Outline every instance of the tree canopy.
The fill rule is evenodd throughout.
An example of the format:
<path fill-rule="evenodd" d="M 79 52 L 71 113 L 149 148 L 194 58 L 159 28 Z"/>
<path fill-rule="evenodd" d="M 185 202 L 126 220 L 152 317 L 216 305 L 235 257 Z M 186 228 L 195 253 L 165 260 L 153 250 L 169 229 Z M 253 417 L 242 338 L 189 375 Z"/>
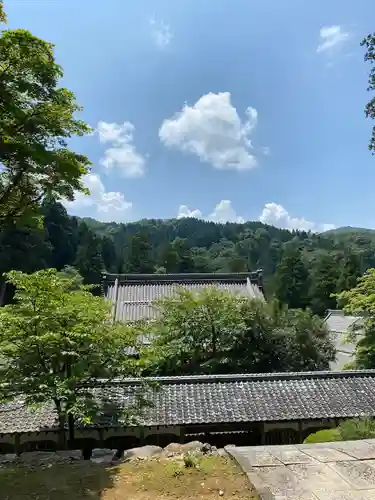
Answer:
<path fill-rule="evenodd" d="M 143 334 L 153 339 L 155 360 L 148 373 L 162 375 L 258 372 L 297 371 L 327 369 L 335 356 L 335 350 L 328 333 L 321 320 L 307 311 L 282 308 L 257 299 L 235 296 L 227 292 L 213 288 L 208 288 L 200 293 L 182 289 L 176 297 L 163 299 L 158 305 L 161 314 L 156 321 L 145 325 Z"/>
<path fill-rule="evenodd" d="M 10 400 L 22 396 L 26 405 L 30 406 L 45 403 L 53 404 L 59 417 L 60 431 L 68 421 L 72 440 L 75 421 L 90 422 L 102 410 L 89 387 L 91 382 L 98 376 L 103 376 L 109 379 L 122 376 L 138 376 L 140 368 L 138 361 L 123 354 L 126 348 L 137 346 L 137 336 L 136 331 L 123 325 L 113 324 L 110 320 L 109 304 L 101 297 L 94 297 L 86 288 L 79 284 L 76 273 L 58 273 L 54 268 L 29 274 L 25 274 L 19 271 L 12 271 L 7 274 L 7 279 L 16 289 L 15 302 L 0 309 L 0 358 L 3 362 L 0 366 L 0 398 Z"/>
<path fill-rule="evenodd" d="M 284 251 L 275 272 L 275 286 L 274 290 L 277 297 L 282 303 L 286 304 L 292 308 L 304 308 L 308 304 L 309 274 L 306 264 L 303 260 L 301 253 L 298 247 L 287 246 Z"/>
<path fill-rule="evenodd" d="M 5 11 L 4 12 L 3 0 L 0 0 L 0 22 L 6 23 L 7 21 Z"/>
<path fill-rule="evenodd" d="M 88 171 L 90 163 L 85 156 L 72 151 L 68 147 L 68 140 L 74 136 L 83 136 L 91 130 L 83 121 L 74 117 L 81 109 L 76 101 L 74 93 L 58 85 L 63 75 L 62 69 L 55 61 L 52 44 L 38 38 L 25 30 L 3 30 L 0 37 L 0 162 L 2 169 L 0 176 L 0 228 L 36 214 L 42 200 L 47 197 L 73 199 L 75 191 L 85 191 L 82 181 L 83 177 Z M 0 17 L 5 18 L 1 4 Z"/>
<path fill-rule="evenodd" d="M 375 32 L 367 36 L 362 40 L 361 45 L 364 46 L 366 50 L 364 58 L 370 64 L 371 68 L 369 73 L 368 82 L 368 86 L 367 90 L 373 93 L 375 90 L 375 65 L 374 67 L 375 59 Z M 370 99 L 365 108 L 365 113 L 366 117 L 371 119 L 375 119 L 375 96 Z M 369 148 L 374 154 L 375 150 L 375 126 L 372 127 L 372 133 L 369 144 Z"/>
<path fill-rule="evenodd" d="M 29 272 L 51 267 L 61 270 L 65 265 L 76 267 L 87 283 L 99 285 L 102 271 L 117 273 L 230 272 L 263 270 L 264 289 L 268 300 L 276 293 L 277 299 L 291 307 L 308 307 L 323 317 L 327 310 L 336 307 L 336 299 L 330 295 L 352 287 L 358 277 L 368 269 L 375 266 L 375 231 L 343 231 L 315 234 L 279 229 L 256 222 L 217 224 L 195 219 L 147 220 L 125 224 L 103 223 L 94 220 L 70 217 L 61 203 L 44 200 L 40 209 L 44 220 L 41 227 L 26 226 L 9 227 L 0 234 L 0 273 L 14 269 Z M 11 287 L 7 287 L 3 302 L 11 300 Z"/>
<path fill-rule="evenodd" d="M 338 296 L 339 303 L 343 305 L 345 313 L 359 317 L 359 321 L 354 325 L 349 335 L 353 343 L 356 343 L 355 360 L 355 365 L 359 368 L 375 368 L 375 269 L 369 269 L 363 276 L 359 278 L 356 286 L 349 290 L 341 292 Z M 362 335 L 358 338 L 359 332 Z"/>

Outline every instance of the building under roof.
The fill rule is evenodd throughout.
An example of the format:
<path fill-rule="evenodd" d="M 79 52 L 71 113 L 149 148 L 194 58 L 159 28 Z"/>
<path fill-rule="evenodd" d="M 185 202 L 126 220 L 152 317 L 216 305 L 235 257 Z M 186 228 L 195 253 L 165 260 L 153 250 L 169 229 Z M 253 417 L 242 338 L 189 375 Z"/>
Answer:
<path fill-rule="evenodd" d="M 189 290 L 198 291 L 211 286 L 238 295 L 263 299 L 262 270 L 246 273 L 202 273 L 172 274 L 104 274 L 102 280 L 102 291 L 105 297 L 113 303 L 113 316 L 115 320 L 125 322 L 157 318 L 158 310 L 154 303 L 163 298 L 172 297 L 180 287 Z"/>
<path fill-rule="evenodd" d="M 329 331 L 331 332 L 332 338 L 336 348 L 336 360 L 331 365 L 331 370 L 342 370 L 344 366 L 353 361 L 356 345 L 357 344 L 346 341 L 348 336 L 354 326 L 361 322 L 361 317 L 355 316 L 345 315 L 343 310 L 329 310 L 327 315 L 324 321 Z M 360 329 L 356 335 L 358 341 L 362 336 Z"/>
<path fill-rule="evenodd" d="M 357 370 L 359 371 L 249 374 L 184 376 L 176 377 L 158 377 L 146 379 L 146 386 L 141 379 L 107 380 L 98 380 L 89 386 L 98 401 L 111 401 L 110 410 L 102 412 L 94 424 L 77 426 L 77 435 L 84 437 L 86 432 L 91 438 L 97 431 L 99 441 L 115 437 L 124 436 L 142 439 L 146 436 L 173 435 L 175 440 L 197 433 L 246 432 L 251 432 L 264 442 L 286 440 L 300 442 L 312 429 L 336 426 L 341 419 L 365 416 L 375 416 L 375 370 Z M 22 442 L 33 440 L 54 440 L 58 429 L 57 415 L 52 406 L 47 403 L 36 409 L 26 408 L 22 400 L 14 403 L 0 405 L 0 450 L 3 443 L 12 443 L 15 435 Z M 138 422 L 125 426 L 119 419 L 115 409 L 122 410 L 131 407 L 136 400 L 136 394 L 141 391 L 149 404 L 140 415 Z"/>

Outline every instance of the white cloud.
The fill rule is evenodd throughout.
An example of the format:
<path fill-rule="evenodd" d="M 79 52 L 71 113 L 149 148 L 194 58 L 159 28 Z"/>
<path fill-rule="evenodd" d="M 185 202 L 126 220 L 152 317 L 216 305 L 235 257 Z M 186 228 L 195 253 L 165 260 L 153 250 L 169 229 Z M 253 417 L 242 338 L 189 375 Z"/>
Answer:
<path fill-rule="evenodd" d="M 74 211 L 80 211 L 86 208 L 96 211 L 96 213 L 90 214 L 102 221 L 110 221 L 123 220 L 125 213 L 129 211 L 132 207 L 132 203 L 125 200 L 123 194 L 119 192 L 110 192 L 106 190 L 98 174 L 94 174 L 90 173 L 85 176 L 84 181 L 84 186 L 89 189 L 91 195 L 85 195 L 81 193 L 77 193 L 73 202 L 67 202 L 66 205 L 68 209 L 72 209 Z"/>
<path fill-rule="evenodd" d="M 104 156 L 99 163 L 107 169 L 115 168 L 119 169 L 124 177 L 134 178 L 142 176 L 145 171 L 145 165 L 146 161 L 144 157 L 136 151 L 133 141 L 133 133 L 135 129 L 134 125 L 129 122 L 125 122 L 121 124 L 99 121 L 97 128 L 97 132 L 101 143 L 109 143 L 111 147 L 105 150 Z"/>
<path fill-rule="evenodd" d="M 155 43 L 159 48 L 163 49 L 169 45 L 173 37 L 173 35 L 171 31 L 171 27 L 167 24 L 165 24 L 163 20 L 158 21 L 154 19 L 150 19 L 151 32 L 152 36 Z"/>
<path fill-rule="evenodd" d="M 217 169 L 247 170 L 256 166 L 256 159 L 252 152 L 252 146 L 250 137 L 257 124 L 258 114 L 255 108 L 249 107 L 245 110 L 246 120 L 242 121 L 236 110 L 231 103 L 231 95 L 228 91 L 221 93 L 209 93 L 203 96 L 192 106 L 185 105 L 182 110 L 172 118 L 164 120 L 159 130 L 160 140 L 168 147 L 174 148 L 197 155 L 202 161 L 210 163 Z"/>
<path fill-rule="evenodd" d="M 230 200 L 223 200 L 218 203 L 213 211 L 209 216 L 208 219 L 215 222 L 225 223 L 226 222 L 231 222 L 244 223 L 244 219 L 236 214 L 235 210 L 233 208 Z"/>
<path fill-rule="evenodd" d="M 260 221 L 266 224 L 272 225 L 279 228 L 283 228 L 291 230 L 300 230 L 316 232 L 321 232 L 335 228 L 334 224 L 321 224 L 310 221 L 303 218 L 292 217 L 285 208 L 278 204 L 274 203 L 266 203 L 259 218 Z"/>
<path fill-rule="evenodd" d="M 177 217 L 178 219 L 191 217 L 196 218 L 203 219 L 209 221 L 220 223 L 232 222 L 243 223 L 244 219 L 236 214 L 235 210 L 233 209 L 232 204 L 230 200 L 221 200 L 215 207 L 213 211 L 210 215 L 204 217 L 199 209 L 195 209 L 191 210 L 185 205 L 180 205 Z"/>
<path fill-rule="evenodd" d="M 195 209 L 191 210 L 185 205 L 180 205 L 177 217 L 178 219 L 183 218 L 202 218 L 202 214 L 200 210 L 199 209 Z"/>
<path fill-rule="evenodd" d="M 349 36 L 349 32 L 344 31 L 342 27 L 337 25 L 332 26 L 325 26 L 320 29 L 320 42 L 317 48 L 317 53 L 327 52 L 331 52 L 336 49 L 342 46 L 344 42 L 348 40 Z"/>

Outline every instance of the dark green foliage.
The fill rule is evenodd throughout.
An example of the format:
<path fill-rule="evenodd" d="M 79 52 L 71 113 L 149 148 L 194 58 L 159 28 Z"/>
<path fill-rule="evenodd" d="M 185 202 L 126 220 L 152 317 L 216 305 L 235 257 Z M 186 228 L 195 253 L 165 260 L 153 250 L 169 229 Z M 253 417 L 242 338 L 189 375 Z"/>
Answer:
<path fill-rule="evenodd" d="M 113 239 L 108 236 L 104 236 L 101 240 L 101 251 L 104 269 L 108 272 L 117 272 L 118 268 L 118 258 L 116 254 L 116 251 Z"/>
<path fill-rule="evenodd" d="M 252 300 L 242 297 L 236 297 L 227 292 L 209 288 L 198 294 L 183 289 L 177 297 L 165 299 L 159 303 L 160 316 L 157 321 L 144 325 L 143 335 L 150 336 L 154 339 L 154 350 L 155 362 L 148 370 L 148 374 L 155 375 L 208 374 L 219 373 L 275 372 L 328 369 L 330 361 L 334 360 L 335 350 L 321 319 L 312 315 L 310 311 L 294 310 L 277 307 L 259 300 Z"/>
<path fill-rule="evenodd" d="M 323 315 L 325 314 L 327 309 L 336 309 L 336 298 L 331 296 L 336 292 L 339 286 L 339 279 L 345 274 L 341 274 L 345 271 L 340 271 L 341 265 L 332 253 L 319 253 L 312 265 L 312 271 L 311 273 L 314 277 L 310 289 L 310 306 L 316 314 Z"/>
<path fill-rule="evenodd" d="M 77 249 L 77 221 L 68 215 L 66 210 L 60 203 L 52 202 L 45 202 L 42 206 L 42 211 L 44 219 L 44 224 L 47 238 L 51 247 L 51 254 L 48 263 L 48 267 L 55 268 L 59 270 L 66 265 L 70 265 L 74 262 Z"/>
<path fill-rule="evenodd" d="M 159 265 L 163 267 L 167 273 L 184 273 L 195 272 L 195 265 L 193 255 L 188 245 L 186 238 L 177 237 L 171 242 L 167 242 L 162 248 L 160 254 Z"/>
<path fill-rule="evenodd" d="M 142 231 L 131 237 L 131 238 L 126 259 L 124 263 L 124 271 L 128 273 L 153 273 L 155 268 L 155 263 L 152 259 L 151 254 L 151 246 L 147 232 Z"/>
<path fill-rule="evenodd" d="M 357 419 L 343 421 L 339 426 L 339 430 L 342 440 L 375 439 L 375 420 L 368 418 L 359 418 Z"/>
<path fill-rule="evenodd" d="M 345 252 L 343 257 L 337 264 L 338 273 L 337 290 L 348 290 L 356 286 L 357 280 L 361 273 L 361 264 L 359 256 L 353 252 Z"/>
<path fill-rule="evenodd" d="M 374 292 L 375 288 L 375 269 L 369 269 L 363 276 L 359 278 L 356 286 L 350 290 L 341 292 L 338 296 L 339 304 L 343 306 L 345 313 L 349 315 L 359 316 L 358 320 L 353 326 L 349 336 L 350 340 L 356 343 L 355 359 L 354 362 L 356 368 L 371 369 L 375 369 L 375 296 Z M 360 334 L 359 341 L 357 335 Z"/>
<path fill-rule="evenodd" d="M 33 221 L 38 218 L 41 199 L 52 197 L 72 199 L 75 191 L 84 191 L 82 179 L 89 169 L 90 163 L 86 157 L 68 149 L 68 141 L 75 136 L 82 136 L 90 132 L 90 128 L 81 120 L 76 119 L 77 112 L 81 110 L 72 92 L 59 86 L 59 81 L 63 76 L 62 68 L 55 62 L 53 45 L 34 36 L 28 31 L 19 29 L 0 31 L 0 163 L 2 168 L 0 174 L 0 227 L 3 228 L 16 221 L 23 224 Z M 5 18 L 1 7 L 0 14 L 0 22 Z"/>
<path fill-rule="evenodd" d="M 373 94 L 375 90 L 375 65 L 374 67 L 375 59 L 375 32 L 367 36 L 360 44 L 366 48 L 365 58 L 364 56 L 365 61 L 370 63 L 371 67 L 369 74 L 368 82 L 368 86 L 367 90 Z M 365 107 L 365 114 L 367 118 L 375 119 L 375 97 L 372 97 Z M 374 154 L 375 150 L 375 126 L 372 130 L 372 135 L 369 144 L 369 148 Z"/>
<path fill-rule="evenodd" d="M 327 334 L 325 326 L 320 318 L 312 314 L 310 310 L 294 309 L 290 309 L 284 307 L 276 314 L 272 309 L 270 314 L 276 326 L 283 335 L 285 356 L 281 361 L 281 365 L 282 371 L 306 371 L 323 370 L 329 368 L 329 362 L 334 360 L 335 356 L 335 350 L 331 340 Z"/>
<path fill-rule="evenodd" d="M 18 227 L 12 224 L 0 231 L 0 306 L 6 304 L 12 299 L 13 293 L 13 287 L 5 282 L 3 273 L 13 269 L 17 269 L 29 273 L 43 268 L 48 267 L 51 256 L 51 247 L 47 237 L 46 231 L 33 227 Z"/>
<path fill-rule="evenodd" d="M 61 204 L 53 202 L 43 204 L 44 228 L 22 229 L 11 226 L 0 235 L 1 270 L 17 269 L 31 271 L 45 267 L 61 268 L 66 265 L 76 265 L 87 282 L 100 283 L 100 271 L 105 270 L 111 272 L 154 272 L 158 269 L 164 272 L 231 272 L 250 271 L 262 267 L 267 296 L 275 292 L 281 301 L 293 307 L 311 307 L 316 313 L 323 314 L 327 309 L 335 307 L 335 301 L 330 294 L 350 287 L 354 284 L 356 277 L 375 264 L 375 233 L 351 231 L 325 234 L 312 234 L 291 232 L 254 222 L 242 224 L 215 224 L 198 220 L 144 220 L 131 224 L 102 223 L 89 219 L 80 222 L 69 216 Z"/>
<path fill-rule="evenodd" d="M 309 435 L 304 441 L 304 443 L 317 443 L 337 441 L 359 440 L 364 439 L 375 439 L 375 420 L 368 418 L 359 418 L 343 421 L 337 428 L 325 429 Z"/>
<path fill-rule="evenodd" d="M 101 279 L 101 274 L 104 269 L 103 261 L 101 251 L 102 251 L 101 240 L 92 230 L 88 228 L 84 222 L 81 222 L 79 226 L 78 235 L 79 243 L 77 249 L 76 258 L 74 264 L 83 278 L 86 284 L 99 284 Z"/>
<path fill-rule="evenodd" d="M 265 291 L 269 300 L 276 292 L 278 299 L 292 307 L 310 307 L 314 312 L 324 316 L 327 309 L 335 308 L 336 300 L 330 294 L 352 287 L 357 277 L 367 269 L 375 266 L 375 232 L 358 230 L 332 231 L 326 234 L 312 234 L 279 229 L 256 222 L 217 224 L 195 219 L 147 220 L 126 224 L 102 223 L 89 218 L 81 220 L 68 216 L 63 206 L 53 201 L 43 204 L 44 228 L 16 228 L 12 226 L 0 235 L 0 267 L 3 272 L 12 269 L 31 271 L 45 267 L 61 269 L 66 265 L 75 265 L 85 279 L 85 283 L 100 284 L 100 271 L 112 272 L 175 273 L 235 272 L 252 271 L 262 268 Z"/>
<path fill-rule="evenodd" d="M 308 304 L 309 276 L 307 267 L 302 257 L 301 251 L 298 247 L 288 246 L 285 250 L 279 263 L 276 268 L 274 293 L 276 297 L 281 303 L 286 304 L 291 308 L 305 308 Z"/>

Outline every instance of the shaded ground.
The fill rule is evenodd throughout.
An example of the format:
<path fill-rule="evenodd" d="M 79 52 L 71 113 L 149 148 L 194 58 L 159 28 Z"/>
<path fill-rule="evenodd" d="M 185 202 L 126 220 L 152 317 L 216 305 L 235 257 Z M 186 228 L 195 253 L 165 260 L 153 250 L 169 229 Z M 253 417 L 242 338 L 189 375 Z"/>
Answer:
<path fill-rule="evenodd" d="M 0 494 L 1 500 L 117 500 L 178 500 L 211 500 L 221 498 L 218 492 L 223 491 L 222 499 L 228 497 L 234 500 L 256 500 L 257 498 L 246 477 L 233 461 L 224 457 L 206 457 L 199 462 L 199 468 L 186 468 L 180 463 L 170 460 L 156 460 L 125 463 L 115 467 L 107 467 L 89 462 L 82 463 L 39 467 L 13 466 L 0 469 Z"/>

